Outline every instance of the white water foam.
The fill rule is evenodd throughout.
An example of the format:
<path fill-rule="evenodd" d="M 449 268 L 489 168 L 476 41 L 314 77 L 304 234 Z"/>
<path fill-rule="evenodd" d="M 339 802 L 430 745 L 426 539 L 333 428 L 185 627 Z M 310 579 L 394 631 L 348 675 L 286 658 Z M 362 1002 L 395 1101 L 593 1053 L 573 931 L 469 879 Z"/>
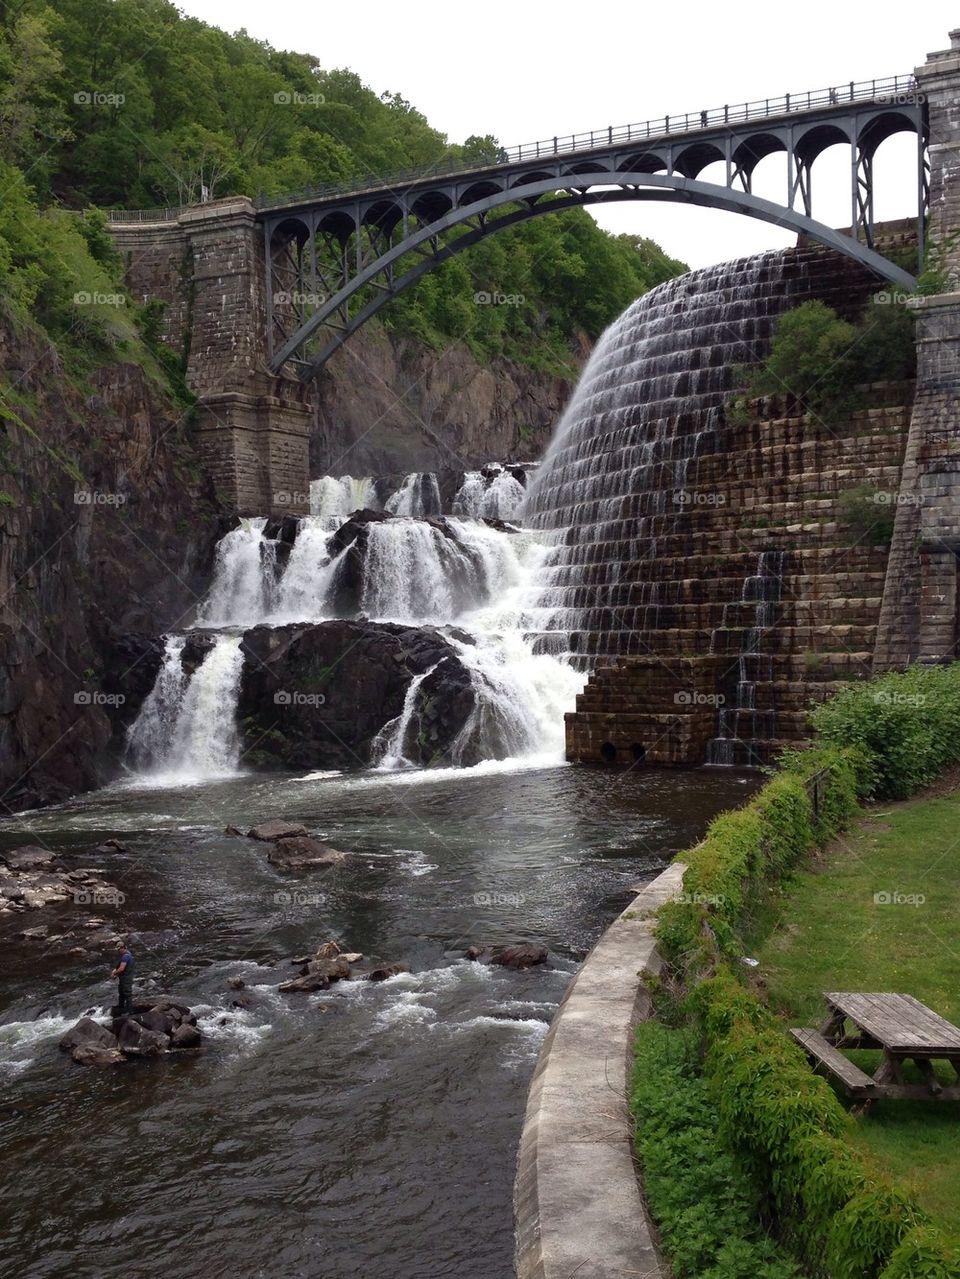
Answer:
<path fill-rule="evenodd" d="M 334 535 L 322 517 L 310 516 L 302 520 L 284 572 L 277 589 L 275 610 L 269 620 L 271 624 L 295 621 L 318 621 L 332 616 L 330 597 L 336 585 L 337 575 L 349 547 L 334 555 L 331 544 Z"/>
<path fill-rule="evenodd" d="M 234 776 L 238 773 L 239 735 L 235 716 L 243 659 L 240 634 L 218 636 L 182 692 L 179 702 L 164 705 L 164 719 L 155 733 L 152 740 L 165 742 L 138 779 L 139 783 L 161 786 L 189 783 Z M 139 719 L 133 734 L 139 736 Z"/>
<path fill-rule="evenodd" d="M 402 486 L 385 502 L 385 510 L 390 514 L 419 518 L 438 515 L 443 511 L 437 478 L 433 473 L 411 473 L 406 476 Z"/>
<path fill-rule="evenodd" d="M 107 1009 L 97 1007 L 69 1016 L 55 1012 L 46 1014 L 29 1021 L 16 1021 L 0 1024 L 0 1069 L 9 1074 L 17 1074 L 29 1067 L 35 1059 L 37 1049 L 53 1040 L 57 1040 L 84 1015 L 99 1020 L 106 1016 Z"/>
<path fill-rule="evenodd" d="M 380 509 L 373 478 L 344 475 L 338 479 L 332 476 L 325 476 L 310 482 L 310 514 L 327 520 L 345 518 L 359 509 Z"/>
<path fill-rule="evenodd" d="M 276 576 L 276 543 L 264 537 L 266 517 L 242 519 L 238 527 L 227 533 L 218 543 L 212 581 L 209 593 L 198 614 L 197 625 L 203 627 L 248 627 L 257 625 L 273 608 Z"/>

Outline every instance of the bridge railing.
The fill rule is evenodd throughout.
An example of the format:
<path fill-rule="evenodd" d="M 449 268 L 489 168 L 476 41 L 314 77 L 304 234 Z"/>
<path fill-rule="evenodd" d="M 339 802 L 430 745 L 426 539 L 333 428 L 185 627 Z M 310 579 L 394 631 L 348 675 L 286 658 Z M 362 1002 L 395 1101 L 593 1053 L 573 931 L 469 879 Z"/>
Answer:
<path fill-rule="evenodd" d="M 659 117 L 648 121 L 553 138 L 504 149 L 508 163 L 514 163 L 555 154 L 570 154 L 599 147 L 693 132 L 761 119 L 772 119 L 799 112 L 804 112 L 861 101 L 899 103 L 917 101 L 915 77 L 908 75 L 850 83 L 838 87 L 757 100 L 753 102 Z"/>
<path fill-rule="evenodd" d="M 134 210 L 120 209 L 109 209 L 105 211 L 108 222 L 117 223 L 176 221 L 185 211 L 196 206 L 176 206 Z"/>
<path fill-rule="evenodd" d="M 497 158 L 479 163 L 446 158 L 430 167 L 400 171 L 388 177 L 359 179 L 349 184 L 330 182 L 281 197 L 259 197 L 254 202 L 259 209 L 279 208 L 306 200 L 378 190 L 390 190 L 430 178 L 452 177 L 473 172 L 482 173 L 507 165 L 550 157 L 571 155 L 603 147 L 697 132 L 742 123 L 860 102 L 900 104 L 918 102 L 917 81 L 912 74 L 880 78 L 794 94 L 662 117 L 622 126 L 610 126 L 581 133 L 554 137 L 499 149 Z"/>
<path fill-rule="evenodd" d="M 859 102 L 901 104 L 918 102 L 917 83 L 913 74 L 846 83 L 840 86 L 673 115 L 667 115 L 641 122 L 548 138 L 515 146 L 499 148 L 497 158 L 480 163 L 448 157 L 428 167 L 398 171 L 386 177 L 371 175 L 349 183 L 327 182 L 280 197 L 258 197 L 253 201 L 258 209 L 267 210 L 334 196 L 347 196 L 371 191 L 391 190 L 427 179 L 453 177 L 473 172 L 485 173 L 503 166 L 637 142 L 697 132 Z M 108 210 L 109 221 L 120 222 L 177 220 L 184 208 L 144 210 Z"/>

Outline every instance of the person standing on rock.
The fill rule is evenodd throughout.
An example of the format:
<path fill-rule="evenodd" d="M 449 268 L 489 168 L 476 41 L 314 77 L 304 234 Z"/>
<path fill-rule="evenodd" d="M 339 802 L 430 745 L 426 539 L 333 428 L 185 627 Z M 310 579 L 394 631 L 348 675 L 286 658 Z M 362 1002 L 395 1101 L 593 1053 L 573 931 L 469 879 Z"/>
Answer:
<path fill-rule="evenodd" d="M 132 990 L 134 959 L 124 939 L 119 942 L 119 956 L 117 964 L 111 972 L 111 977 L 118 978 L 119 1005 L 118 1010 L 118 1017 L 132 1011 Z"/>

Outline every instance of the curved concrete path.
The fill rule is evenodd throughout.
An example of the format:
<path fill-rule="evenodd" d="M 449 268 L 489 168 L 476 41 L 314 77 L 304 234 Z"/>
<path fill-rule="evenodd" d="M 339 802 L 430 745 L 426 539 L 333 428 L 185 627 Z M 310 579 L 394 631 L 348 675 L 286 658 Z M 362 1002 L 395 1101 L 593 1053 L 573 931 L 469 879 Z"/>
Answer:
<path fill-rule="evenodd" d="M 650 918 L 659 905 L 680 892 L 685 865 L 676 862 L 645 887 L 601 937 L 572 982 L 556 1014 L 541 1051 L 529 1093 L 514 1190 L 517 1279 L 665 1279 L 648 1213 L 642 1199 L 633 1161 L 627 1097 L 631 1068 L 633 1032 L 637 1022 L 650 1015 L 650 999 L 641 978 L 657 972 L 662 964 L 654 945 Z"/>

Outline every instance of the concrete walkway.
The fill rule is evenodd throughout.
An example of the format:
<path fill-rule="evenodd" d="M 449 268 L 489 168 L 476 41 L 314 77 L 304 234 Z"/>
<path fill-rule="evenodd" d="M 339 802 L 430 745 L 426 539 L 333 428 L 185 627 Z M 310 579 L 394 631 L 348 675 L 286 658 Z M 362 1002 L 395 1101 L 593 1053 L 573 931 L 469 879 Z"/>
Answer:
<path fill-rule="evenodd" d="M 544 1043 L 530 1089 L 518 1161 L 514 1195 L 517 1279 L 665 1279 L 633 1164 L 627 1096 L 634 1025 L 650 1014 L 650 1000 L 642 980 L 644 973 L 656 974 L 661 962 L 654 946 L 650 917 L 659 905 L 680 891 L 685 866 L 676 862 L 649 884 L 601 937 L 569 987 Z"/>

